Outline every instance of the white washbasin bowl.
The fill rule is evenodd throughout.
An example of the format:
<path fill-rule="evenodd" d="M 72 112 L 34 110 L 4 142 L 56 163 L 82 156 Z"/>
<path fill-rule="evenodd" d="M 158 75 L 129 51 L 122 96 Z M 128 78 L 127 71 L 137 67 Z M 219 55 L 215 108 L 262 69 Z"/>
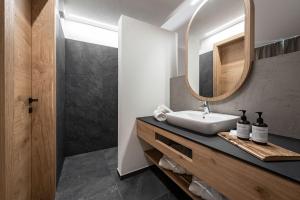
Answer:
<path fill-rule="evenodd" d="M 228 131 L 236 127 L 236 123 L 239 118 L 239 116 L 229 115 L 226 114 L 212 113 L 204 115 L 204 113 L 199 111 L 179 111 L 181 112 L 176 112 L 168 113 L 167 116 L 167 122 L 176 126 L 184 128 L 198 132 L 203 134 L 212 135 L 219 133 L 217 132 Z"/>

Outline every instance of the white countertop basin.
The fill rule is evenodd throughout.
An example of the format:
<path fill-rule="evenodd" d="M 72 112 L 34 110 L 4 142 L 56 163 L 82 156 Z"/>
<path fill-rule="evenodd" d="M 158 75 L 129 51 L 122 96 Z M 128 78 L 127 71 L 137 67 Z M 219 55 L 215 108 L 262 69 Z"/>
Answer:
<path fill-rule="evenodd" d="M 237 121 L 239 118 L 239 116 L 230 115 L 217 113 L 204 114 L 203 112 L 197 111 L 179 111 L 181 112 L 177 112 L 167 113 L 167 122 L 173 125 L 191 130 L 204 134 L 211 135 L 217 134 L 218 132 L 227 131 L 232 130 L 230 129 L 235 129 Z"/>

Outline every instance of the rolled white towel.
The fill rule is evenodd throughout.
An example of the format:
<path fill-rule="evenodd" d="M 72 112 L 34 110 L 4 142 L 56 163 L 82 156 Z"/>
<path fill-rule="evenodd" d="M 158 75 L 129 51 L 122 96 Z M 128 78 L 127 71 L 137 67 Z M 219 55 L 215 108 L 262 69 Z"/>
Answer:
<path fill-rule="evenodd" d="M 159 166 L 165 169 L 173 171 L 172 170 L 172 166 L 167 160 L 167 158 L 164 154 L 163 156 L 159 161 Z"/>
<path fill-rule="evenodd" d="M 161 122 L 166 120 L 167 118 L 167 117 L 166 113 L 156 110 L 155 110 L 153 114 L 153 116 L 156 120 L 161 121 Z"/>
<path fill-rule="evenodd" d="M 202 199 L 207 200 L 228 200 L 222 194 L 218 192 L 213 188 L 208 185 L 196 177 L 194 175 L 193 178 L 192 182 L 189 187 L 189 191 L 196 195 L 196 196 L 200 196 Z"/>
<path fill-rule="evenodd" d="M 159 105 L 161 106 L 158 106 L 156 110 L 158 110 L 162 112 L 167 113 L 173 112 L 171 109 L 164 105 Z"/>
<path fill-rule="evenodd" d="M 161 105 L 159 106 L 158 106 L 156 110 L 153 112 L 153 116 L 156 120 L 160 121 L 164 121 L 168 118 L 167 117 L 166 113 L 173 112 L 173 111 L 166 106 L 165 105 Z"/>
<path fill-rule="evenodd" d="M 164 155 L 163 156 L 162 158 L 161 158 L 159 162 L 159 166 L 165 169 L 173 171 L 174 173 L 181 174 L 189 174 L 186 170 L 171 159 Z"/>

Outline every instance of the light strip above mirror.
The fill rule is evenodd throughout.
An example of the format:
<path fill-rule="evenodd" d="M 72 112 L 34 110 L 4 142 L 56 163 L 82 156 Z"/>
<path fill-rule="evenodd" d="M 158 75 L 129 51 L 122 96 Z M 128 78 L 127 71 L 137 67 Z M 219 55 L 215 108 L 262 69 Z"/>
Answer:
<path fill-rule="evenodd" d="M 244 21 L 245 21 L 245 15 L 243 15 L 241 16 L 236 18 L 216 28 L 211 31 L 207 32 L 202 39 L 205 38 L 209 37 L 224 30 L 229 28 L 235 25 Z"/>

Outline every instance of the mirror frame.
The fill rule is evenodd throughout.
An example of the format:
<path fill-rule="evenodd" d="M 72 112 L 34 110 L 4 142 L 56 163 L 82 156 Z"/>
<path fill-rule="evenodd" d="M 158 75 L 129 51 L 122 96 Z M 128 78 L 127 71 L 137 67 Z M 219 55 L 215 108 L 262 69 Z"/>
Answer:
<path fill-rule="evenodd" d="M 245 59 L 244 69 L 240 80 L 236 86 L 234 87 L 232 91 L 226 93 L 219 96 L 213 97 L 207 97 L 201 96 L 193 90 L 188 80 L 188 52 L 189 52 L 188 48 L 189 34 L 191 27 L 193 21 L 201 8 L 201 5 L 197 8 L 188 24 L 187 30 L 185 34 L 185 81 L 188 88 L 192 95 L 196 98 L 201 101 L 209 101 L 214 102 L 223 100 L 229 97 L 235 93 L 242 86 L 249 74 L 253 63 L 254 57 L 254 20 L 255 20 L 254 16 L 255 12 L 253 0 L 243 0 L 244 2 L 245 14 L 245 28 L 244 37 L 245 47 L 244 51 Z"/>

